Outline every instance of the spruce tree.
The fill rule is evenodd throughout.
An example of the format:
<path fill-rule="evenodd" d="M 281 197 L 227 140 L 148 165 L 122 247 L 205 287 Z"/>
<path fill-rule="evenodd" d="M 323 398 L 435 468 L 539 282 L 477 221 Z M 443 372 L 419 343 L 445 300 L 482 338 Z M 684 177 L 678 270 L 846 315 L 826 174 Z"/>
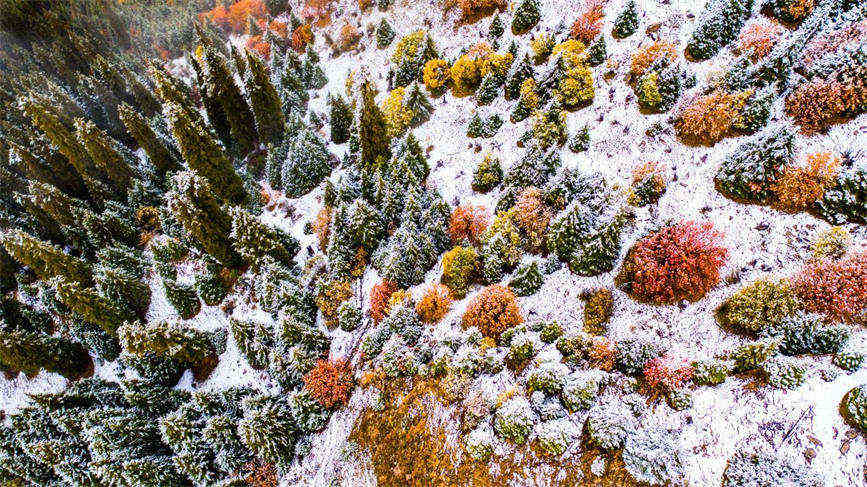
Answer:
<path fill-rule="evenodd" d="M 411 126 L 416 127 L 429 120 L 433 110 L 432 104 L 416 82 L 412 86 L 406 100 L 406 107 L 412 114 L 412 118 L 410 122 Z"/>
<path fill-rule="evenodd" d="M 160 175 L 164 176 L 168 171 L 175 171 L 181 169 L 180 157 L 175 147 L 158 137 L 152 127 L 140 114 L 127 104 L 121 104 L 118 108 L 120 118 L 129 133 L 147 155 L 148 159 Z"/>
<path fill-rule="evenodd" d="M 175 179 L 176 189 L 167 195 L 168 203 L 173 214 L 194 240 L 195 244 L 203 251 L 209 254 L 226 267 L 237 267 L 242 261 L 241 257 L 234 249 L 228 237 L 231 230 L 231 219 L 214 195 L 211 185 L 203 178 L 190 171 L 186 171 L 176 174 Z"/>
<path fill-rule="evenodd" d="M 620 13 L 615 20 L 612 33 L 615 38 L 626 38 L 634 34 L 638 27 L 639 21 L 637 7 L 634 0 L 629 0 L 624 8 Z"/>
<path fill-rule="evenodd" d="M 528 54 L 525 54 L 521 61 L 514 67 L 512 73 L 507 82 L 505 88 L 505 96 L 506 100 L 513 100 L 519 98 L 522 83 L 528 78 L 533 78 L 534 75 L 533 64 Z"/>
<path fill-rule="evenodd" d="M 281 105 L 281 101 L 275 87 L 271 81 L 267 66 L 257 57 L 246 50 L 246 55 L 248 66 L 246 78 L 246 89 L 255 118 L 257 131 L 261 140 L 265 143 L 277 143 L 283 135 L 285 128 L 285 120 Z"/>
<path fill-rule="evenodd" d="M 524 34 L 534 27 L 539 21 L 541 17 L 539 2 L 538 0 L 523 0 L 519 6 L 515 9 L 512 25 L 512 33 L 516 35 Z"/>
<path fill-rule="evenodd" d="M 187 112 L 173 103 L 167 103 L 163 108 L 172 133 L 178 144 L 181 153 L 188 166 L 208 181 L 220 200 L 233 203 L 242 203 L 246 197 L 243 182 L 220 145 L 214 140 L 206 129 L 188 117 Z"/>
<path fill-rule="evenodd" d="M 258 138 L 253 114 L 227 66 L 226 60 L 213 49 L 205 49 L 204 56 L 204 85 L 207 96 L 216 101 L 221 106 L 226 118 L 231 136 L 231 142 L 230 146 L 237 155 L 243 156 L 255 149 Z"/>
<path fill-rule="evenodd" d="M 247 74 L 247 70 L 248 62 L 238 49 L 233 45 L 230 46 L 230 51 L 235 72 L 244 80 Z M 246 55 L 249 55 L 248 51 Z"/>
<path fill-rule="evenodd" d="M 115 336 L 119 326 L 127 321 L 136 319 L 135 313 L 118 307 L 102 296 L 92 288 L 86 288 L 74 282 L 63 280 L 59 280 L 54 282 L 58 300 L 86 321 L 98 326 L 110 335 Z"/>
<path fill-rule="evenodd" d="M 69 162 L 67 158 L 55 150 L 45 147 L 37 146 L 29 149 L 22 146 L 13 141 L 8 141 L 10 148 L 10 159 L 15 158 L 19 163 L 21 168 L 29 179 L 40 181 L 54 185 L 65 193 L 78 198 L 87 198 L 87 189 L 81 176 Z M 36 155 L 33 150 L 42 151 L 41 156 Z"/>
<path fill-rule="evenodd" d="M 390 45 L 397 33 L 394 30 L 385 18 L 383 18 L 376 31 L 377 47 L 380 49 L 384 49 Z"/>
<path fill-rule="evenodd" d="M 57 373 L 70 380 L 75 380 L 85 375 L 92 366 L 91 358 L 87 352 L 80 344 L 41 333 L 18 330 L 0 330 L 0 367 L 8 371 L 22 372 L 29 376 L 34 376 L 41 370 Z"/>
<path fill-rule="evenodd" d="M 360 128 L 361 160 L 362 166 L 369 169 L 373 167 L 379 158 L 389 159 L 391 155 L 389 146 L 390 142 L 386 123 L 382 112 L 374 99 L 374 91 L 367 81 L 362 86 L 362 106 L 360 120 Z"/>
<path fill-rule="evenodd" d="M 596 41 L 592 43 L 588 49 L 588 64 L 593 67 L 601 65 L 605 60 L 607 56 L 607 48 L 604 35 L 599 35 Z"/>
<path fill-rule="evenodd" d="M 267 256 L 287 266 L 293 266 L 293 256 L 299 251 L 299 244 L 293 237 L 279 229 L 266 224 L 260 221 L 251 213 L 239 207 L 235 207 L 230 210 L 230 215 L 232 219 L 232 228 L 230 236 L 237 250 L 254 268 L 258 268 L 258 263 Z"/>
<path fill-rule="evenodd" d="M 52 185 L 33 180 L 30 180 L 28 187 L 28 193 L 32 202 L 43 210 L 52 217 L 59 225 L 74 226 L 78 223 L 73 216 L 73 209 L 82 203 L 68 196 Z"/>
<path fill-rule="evenodd" d="M 354 116 L 351 108 L 339 94 L 329 96 L 330 107 L 331 141 L 338 145 L 346 142 L 350 139 L 350 131 L 353 124 L 353 120 Z"/>
<path fill-rule="evenodd" d="M 166 298 L 182 319 L 186 320 L 194 317 L 201 311 L 201 304 L 193 285 L 178 283 L 177 281 L 164 279 L 163 283 L 165 290 Z"/>
<path fill-rule="evenodd" d="M 15 276 L 19 269 L 19 265 L 5 249 L 1 244 L 0 247 L 0 295 L 15 290 L 17 283 Z"/>
<path fill-rule="evenodd" d="M 503 23 L 498 12 L 494 17 L 489 27 L 488 34 L 489 39 L 495 41 L 499 39 L 505 33 L 505 28 Z"/>
<path fill-rule="evenodd" d="M 41 279 L 49 279 L 60 276 L 84 284 L 90 284 L 92 280 L 92 274 L 89 264 L 83 260 L 64 253 L 60 248 L 40 240 L 18 229 L 12 229 L 0 235 L 0 242 L 11 256 L 21 263 L 29 268 Z"/>
<path fill-rule="evenodd" d="M 117 146 L 117 142 L 111 139 L 92 122 L 83 119 L 79 119 L 75 122 L 78 138 L 86 148 L 95 165 L 112 185 L 124 194 L 127 192 L 135 175 L 129 164 L 129 160 L 122 154 Z"/>

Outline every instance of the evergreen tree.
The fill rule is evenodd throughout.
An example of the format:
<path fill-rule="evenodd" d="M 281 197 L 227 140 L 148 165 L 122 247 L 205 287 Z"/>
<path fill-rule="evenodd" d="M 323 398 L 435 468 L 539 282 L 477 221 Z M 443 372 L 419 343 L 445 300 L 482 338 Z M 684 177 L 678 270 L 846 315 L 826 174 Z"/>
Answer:
<path fill-rule="evenodd" d="M 78 198 L 88 198 L 87 189 L 81 176 L 63 155 L 46 147 L 37 146 L 29 149 L 22 146 L 13 141 L 8 141 L 10 148 L 10 162 L 17 161 L 22 170 L 29 179 L 41 181 L 55 186 L 65 193 Z M 36 150 L 44 149 L 41 156 L 37 156 L 31 149 Z"/>
<path fill-rule="evenodd" d="M 70 380 L 75 380 L 85 375 L 92 365 L 90 356 L 80 344 L 60 338 L 56 338 L 45 334 L 18 330 L 0 330 L 0 367 L 7 371 L 22 372 L 29 376 L 34 376 L 41 370 L 57 373 Z"/>
<path fill-rule="evenodd" d="M 61 276 L 72 281 L 88 284 L 92 282 L 92 274 L 89 264 L 83 260 L 64 253 L 61 249 L 40 240 L 20 230 L 14 229 L 0 235 L 0 240 L 8 253 L 19 262 L 29 268 L 41 279 L 50 279 L 54 277 Z"/>
<path fill-rule="evenodd" d="M 522 83 L 528 78 L 533 78 L 534 76 L 533 64 L 528 54 L 525 54 L 521 61 L 512 68 L 512 72 L 505 86 L 505 96 L 506 100 L 513 100 L 519 98 Z"/>
<path fill-rule="evenodd" d="M 125 321 L 136 319 L 135 312 L 119 308 L 98 293 L 92 288 L 84 288 L 79 284 L 71 281 L 59 280 L 54 283 L 57 294 L 57 299 L 75 313 L 88 322 L 98 326 L 110 335 L 115 336 L 119 326 Z"/>
<path fill-rule="evenodd" d="M 195 289 L 192 285 L 179 283 L 177 281 L 164 279 L 163 282 L 167 299 L 178 314 L 180 318 L 186 320 L 195 317 L 201 309 L 201 304 Z"/>
<path fill-rule="evenodd" d="M 363 167 L 372 168 L 379 158 L 389 159 L 391 155 L 389 146 L 390 141 L 384 115 L 374 99 L 374 89 L 366 82 L 362 86 L 362 104 L 360 120 L 360 128 L 361 162 Z"/>
<path fill-rule="evenodd" d="M 243 156 L 255 149 L 258 138 L 253 114 L 227 66 L 226 60 L 213 49 L 205 49 L 204 56 L 204 85 L 207 96 L 219 104 L 226 118 L 231 136 L 231 143 L 227 144 L 238 156 Z"/>
<path fill-rule="evenodd" d="M 281 174 L 282 187 L 288 196 L 297 197 L 309 192 L 330 174 L 333 157 L 328 151 L 325 141 L 307 126 L 300 130 L 277 151 L 278 155 L 285 154 L 282 161 Z"/>
<path fill-rule="evenodd" d="M 75 123 L 79 140 L 86 148 L 96 167 L 102 172 L 115 188 L 126 194 L 135 175 L 129 163 L 125 149 L 121 149 L 115 141 L 109 138 L 107 134 L 97 128 L 92 122 L 79 118 Z"/>
<path fill-rule="evenodd" d="M 103 296 L 117 308 L 143 318 L 150 302 L 151 294 L 150 288 L 147 283 L 119 269 L 102 265 L 97 268 L 95 279 L 98 291 Z"/>
<path fill-rule="evenodd" d="M 180 157 L 175 147 L 166 140 L 161 140 L 150 125 L 140 114 L 127 104 L 121 104 L 118 108 L 120 118 L 129 133 L 146 154 L 150 162 L 159 174 L 163 176 L 168 172 L 180 169 Z"/>
<path fill-rule="evenodd" d="M 612 32 L 613 36 L 621 39 L 629 37 L 636 32 L 639 24 L 637 6 L 634 0 L 629 0 L 624 8 L 624 10 L 620 12 L 615 20 Z"/>
<path fill-rule="evenodd" d="M 293 266 L 293 257 L 298 251 L 300 247 L 298 242 L 290 235 L 277 228 L 272 227 L 260 221 L 252 214 L 239 207 L 234 207 L 229 211 L 232 218 L 232 228 L 230 236 L 237 250 L 254 268 L 258 268 L 258 262 L 267 256 L 287 266 Z"/>
<path fill-rule="evenodd" d="M 412 114 L 412 118 L 410 122 L 411 126 L 416 127 L 429 120 L 433 110 L 432 104 L 422 90 L 417 82 L 412 85 L 406 100 L 406 107 Z"/>
<path fill-rule="evenodd" d="M 181 153 L 188 166 L 208 181 L 215 192 L 216 196 L 223 201 L 234 203 L 240 203 L 244 201 L 246 196 L 242 180 L 223 150 L 204 127 L 188 117 L 187 112 L 173 103 L 167 103 L 164 108 L 165 114 L 172 132 L 178 144 Z"/>
<path fill-rule="evenodd" d="M 241 256 L 234 250 L 228 237 L 231 230 L 231 219 L 215 197 L 211 187 L 206 180 L 189 171 L 178 173 L 175 177 L 176 189 L 167 195 L 168 203 L 172 212 L 200 249 L 209 254 L 227 267 L 235 267 L 242 262 Z"/>
<path fill-rule="evenodd" d="M 484 123 L 481 117 L 477 111 L 469 122 L 466 134 L 468 138 L 474 138 L 481 137 L 484 132 Z"/>
<path fill-rule="evenodd" d="M 377 47 L 380 49 L 384 49 L 390 45 L 396 35 L 396 33 L 384 17 L 376 30 Z"/>
<path fill-rule="evenodd" d="M 489 27 L 488 33 L 488 37 L 493 41 L 498 40 L 505 33 L 505 28 L 503 23 L 498 12 L 494 17 Z"/>
<path fill-rule="evenodd" d="M 1 244 L 0 247 L 0 295 L 15 290 L 17 283 L 15 276 L 20 266 L 18 264 L 5 249 Z"/>
<path fill-rule="evenodd" d="M 281 101 L 275 87 L 272 83 L 266 66 L 258 57 L 247 51 L 246 56 L 249 67 L 246 78 L 246 89 L 255 118 L 257 131 L 261 140 L 266 143 L 275 143 L 279 141 L 285 129 L 285 120 L 281 105 Z"/>
<path fill-rule="evenodd" d="M 538 0 L 523 0 L 519 6 L 515 9 L 512 25 L 512 33 L 516 35 L 524 34 L 534 27 L 539 21 L 541 17 L 539 2 Z"/>
<path fill-rule="evenodd" d="M 331 141 L 338 145 L 346 142 L 350 139 L 350 131 L 353 124 L 353 113 L 351 108 L 343 99 L 339 94 L 335 95 L 331 95 L 329 99 L 330 105 Z"/>
<path fill-rule="evenodd" d="M 592 43 L 588 50 L 588 64 L 595 67 L 601 65 L 605 60 L 607 56 L 607 48 L 604 35 L 599 35 L 596 41 Z"/>

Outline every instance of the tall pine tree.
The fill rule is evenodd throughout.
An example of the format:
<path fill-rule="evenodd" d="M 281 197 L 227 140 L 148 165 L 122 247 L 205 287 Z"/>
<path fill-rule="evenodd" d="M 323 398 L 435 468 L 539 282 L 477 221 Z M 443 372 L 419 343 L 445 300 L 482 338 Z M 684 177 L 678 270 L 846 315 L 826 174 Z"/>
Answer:
<path fill-rule="evenodd" d="M 231 137 L 230 146 L 238 156 L 243 156 L 255 149 L 258 138 L 253 114 L 227 66 L 226 60 L 215 50 L 210 48 L 204 50 L 204 86 L 207 96 L 219 104 L 226 118 Z"/>
<path fill-rule="evenodd" d="M 330 107 L 331 141 L 337 144 L 341 144 L 349 140 L 350 132 L 353 122 L 353 113 L 351 108 L 339 94 L 329 96 Z"/>
<path fill-rule="evenodd" d="M 368 81 L 362 85 L 362 105 L 360 119 L 360 138 L 362 167 L 373 168 L 379 158 L 389 159 L 391 155 L 389 146 L 390 140 L 384 115 L 374 99 L 375 93 Z"/>
<path fill-rule="evenodd" d="M 170 171 L 175 171 L 181 168 L 179 156 L 174 146 L 157 136 L 153 129 L 142 116 L 129 105 L 121 104 L 118 109 L 120 118 L 133 138 L 144 151 L 151 163 L 160 175 L 164 175 Z"/>
<path fill-rule="evenodd" d="M 261 140 L 265 143 L 276 143 L 281 139 L 285 130 L 285 118 L 283 113 L 279 96 L 271 81 L 268 69 L 262 61 L 256 56 L 247 51 L 246 56 L 247 62 L 246 89 L 254 115 L 257 131 Z"/>

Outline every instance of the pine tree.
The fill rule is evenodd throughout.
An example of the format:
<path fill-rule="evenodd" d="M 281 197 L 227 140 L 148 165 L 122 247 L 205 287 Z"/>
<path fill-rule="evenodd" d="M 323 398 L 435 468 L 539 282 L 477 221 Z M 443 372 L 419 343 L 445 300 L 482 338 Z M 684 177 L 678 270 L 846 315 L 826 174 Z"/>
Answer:
<path fill-rule="evenodd" d="M 251 213 L 239 207 L 235 207 L 230 210 L 232 225 L 230 237 L 239 253 L 251 264 L 258 268 L 258 262 L 266 257 L 270 257 L 283 264 L 289 266 L 293 265 L 293 257 L 298 251 L 300 247 L 295 239 L 281 230 L 261 222 Z"/>
<path fill-rule="evenodd" d="M 506 100 L 512 100 L 516 99 L 520 96 L 521 86 L 524 81 L 528 78 L 533 78 L 534 76 L 533 64 L 528 54 L 525 54 L 524 58 L 513 68 L 513 71 L 506 84 L 505 91 L 505 96 Z"/>
<path fill-rule="evenodd" d="M 148 159 L 160 175 L 164 176 L 168 171 L 175 171 L 181 169 L 180 157 L 175 147 L 158 137 L 150 125 L 140 114 L 127 104 L 121 104 L 118 108 L 120 118 L 129 133 L 147 155 Z"/>
<path fill-rule="evenodd" d="M 99 294 L 92 288 L 86 288 L 77 283 L 64 280 L 54 282 L 57 295 L 57 299 L 75 313 L 90 323 L 98 326 L 110 335 L 115 336 L 118 327 L 125 321 L 136 319 L 135 314 L 127 310 L 121 309 L 115 306 L 107 299 Z"/>
<path fill-rule="evenodd" d="M 177 142 L 183 157 L 189 167 L 208 180 L 216 195 L 220 200 L 233 203 L 242 203 L 246 197 L 243 182 L 220 145 L 214 140 L 206 129 L 189 118 L 186 111 L 172 103 L 166 103 L 164 110 L 170 128 Z"/>
<path fill-rule="evenodd" d="M 391 156 L 389 147 L 390 141 L 388 135 L 387 125 L 381 110 L 374 100 L 374 89 L 366 82 L 361 86 L 363 103 L 361 108 L 360 125 L 361 163 L 364 168 L 372 168 L 380 157 L 387 160 Z"/>
<path fill-rule="evenodd" d="M 255 120 L 252 112 L 227 66 L 226 60 L 213 49 L 206 49 L 204 53 L 204 84 L 206 95 L 220 105 L 226 118 L 231 136 L 231 142 L 230 146 L 237 155 L 243 156 L 255 149 L 258 138 L 255 128 Z"/>
<path fill-rule="evenodd" d="M 418 82 L 412 85 L 406 100 L 406 107 L 412 114 L 412 118 L 410 122 L 411 126 L 416 127 L 429 120 L 433 110 L 432 104 L 421 89 Z"/>
<path fill-rule="evenodd" d="M 484 123 L 478 112 L 476 112 L 470 122 L 468 126 L 466 134 L 468 138 L 473 138 L 482 137 L 484 133 Z"/>
<path fill-rule="evenodd" d="M 120 151 L 116 141 L 111 139 L 92 122 L 79 118 L 75 123 L 78 138 L 86 148 L 95 165 L 117 189 L 126 194 L 135 175 L 129 164 L 129 160 Z"/>
<path fill-rule="evenodd" d="M 73 215 L 73 209 L 82 203 L 66 195 L 62 192 L 52 185 L 33 180 L 28 183 L 28 191 L 31 201 L 54 219 L 59 225 L 73 226 L 77 223 Z"/>
<path fill-rule="evenodd" d="M 55 150 L 37 145 L 31 149 L 25 148 L 10 140 L 8 141 L 10 148 L 10 159 L 16 158 L 22 170 L 30 179 L 52 184 L 65 193 L 78 198 L 87 198 L 87 189 L 80 175 L 64 156 Z M 41 155 L 37 156 L 33 151 L 41 151 Z"/>
<path fill-rule="evenodd" d="M 499 39 L 505 33 L 505 28 L 503 23 L 498 12 L 494 17 L 489 27 L 488 34 L 489 39 L 495 41 Z"/>
<path fill-rule="evenodd" d="M 616 17 L 612 33 L 615 38 L 626 38 L 634 34 L 638 27 L 639 21 L 637 7 L 634 0 L 629 0 L 621 13 Z"/>
<path fill-rule="evenodd" d="M 167 195 L 169 207 L 176 218 L 190 235 L 200 249 L 209 254 L 225 266 L 234 268 L 242 262 L 241 256 L 234 250 L 228 237 L 231 230 L 231 219 L 214 196 L 212 188 L 205 179 L 190 171 L 180 172 L 175 177 L 176 189 Z"/>
<path fill-rule="evenodd" d="M 57 373 L 70 380 L 75 380 L 85 375 L 92 366 L 91 358 L 87 352 L 80 344 L 60 338 L 56 338 L 45 334 L 18 330 L 0 331 L 0 367 L 8 371 L 22 372 L 29 376 L 34 376 L 41 370 Z"/>
<path fill-rule="evenodd" d="M 277 143 L 283 135 L 285 128 L 285 120 L 281 105 L 281 101 L 275 87 L 271 82 L 267 67 L 258 57 L 247 51 L 246 54 L 248 66 L 248 71 L 246 79 L 246 89 L 252 107 L 258 133 L 262 141 L 266 143 Z"/>
<path fill-rule="evenodd" d="M 83 284 L 90 284 L 92 280 L 92 274 L 89 264 L 83 260 L 64 253 L 63 251 L 55 246 L 40 240 L 20 230 L 12 229 L 0 235 L 0 240 L 8 253 L 19 262 L 28 267 L 41 279 L 49 279 L 60 276 L 70 280 L 79 282 Z"/>
<path fill-rule="evenodd" d="M 0 295 L 15 290 L 17 283 L 15 276 L 19 269 L 19 265 L 5 249 L 1 244 L 0 247 Z"/>
<path fill-rule="evenodd" d="M 329 99 L 330 105 L 331 141 L 338 145 L 346 142 L 350 139 L 350 131 L 353 124 L 353 120 L 354 116 L 351 108 L 338 93 L 337 95 L 331 95 Z"/>
<path fill-rule="evenodd" d="M 232 56 L 233 67 L 234 67 L 236 73 L 243 79 L 247 76 L 247 70 L 248 62 L 245 58 L 240 52 L 234 45 L 230 45 L 230 52 Z"/>
<path fill-rule="evenodd" d="M 173 280 L 163 280 L 167 300 L 177 312 L 181 319 L 187 320 L 196 316 L 201 311 L 201 304 L 195 289 L 192 285 L 179 283 Z"/>
<path fill-rule="evenodd" d="M 150 303 L 151 292 L 147 283 L 122 270 L 102 265 L 97 268 L 95 279 L 98 291 L 118 309 L 126 311 L 131 315 L 143 317 Z"/>
<path fill-rule="evenodd" d="M 384 49 L 390 45 L 397 33 L 394 30 L 384 17 L 376 30 L 377 47 L 380 49 Z"/>
<path fill-rule="evenodd" d="M 540 8 L 538 0 L 523 0 L 521 4 L 516 8 L 512 24 L 512 33 L 516 35 L 524 34 L 534 27 L 539 21 L 541 17 Z"/>
<path fill-rule="evenodd" d="M 592 43 L 588 50 L 588 64 L 593 67 L 601 65 L 605 60 L 607 56 L 607 49 L 604 35 L 599 35 L 596 41 Z"/>

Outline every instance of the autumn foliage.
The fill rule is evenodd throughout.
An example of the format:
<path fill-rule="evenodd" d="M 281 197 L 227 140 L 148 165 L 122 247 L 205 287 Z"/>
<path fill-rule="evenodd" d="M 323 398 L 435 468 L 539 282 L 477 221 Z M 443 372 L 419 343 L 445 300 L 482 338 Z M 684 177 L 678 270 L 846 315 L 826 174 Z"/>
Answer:
<path fill-rule="evenodd" d="M 792 280 L 793 288 L 809 312 L 825 313 L 837 320 L 854 323 L 867 323 L 867 252 L 862 251 L 845 257 L 839 260 L 825 259 L 809 262 Z"/>
<path fill-rule="evenodd" d="M 428 323 L 436 323 L 448 313 L 452 302 L 451 293 L 447 286 L 440 284 L 433 284 L 425 293 L 422 298 L 416 305 L 416 311 L 422 321 Z"/>
<path fill-rule="evenodd" d="M 662 58 L 667 58 L 671 61 L 677 60 L 677 50 L 675 44 L 661 40 L 646 46 L 633 55 L 630 67 L 630 74 L 632 79 L 636 80 L 641 77 L 654 62 Z"/>
<path fill-rule="evenodd" d="M 638 299 L 656 304 L 669 304 L 682 300 L 697 301 L 718 283 L 721 269 L 726 260 L 728 252 L 721 244 L 722 234 L 714 229 L 711 223 L 698 223 L 687 221 L 666 227 L 638 241 L 628 254 L 618 279 L 626 285 L 633 296 Z"/>
<path fill-rule="evenodd" d="M 220 2 L 211 10 L 200 14 L 200 17 L 208 20 L 217 26 L 225 30 L 239 34 L 244 32 L 249 18 L 260 19 L 267 17 L 269 14 L 268 10 L 263 0 L 240 0 L 227 7 Z"/>
<path fill-rule="evenodd" d="M 377 324 L 384 318 L 387 312 L 389 300 L 391 296 L 397 289 L 397 285 L 390 281 L 384 280 L 372 287 L 370 295 L 370 315 Z"/>
<path fill-rule="evenodd" d="M 855 114 L 862 112 L 867 106 L 867 65 L 854 68 L 847 76 L 832 76 L 828 79 L 815 79 L 804 83 L 797 87 L 785 100 L 785 108 L 786 114 L 793 118 L 805 134 L 810 135 L 824 131 L 833 124 L 838 123 Z"/>
<path fill-rule="evenodd" d="M 811 205 L 822 197 L 827 186 L 833 179 L 840 165 L 840 159 L 827 152 L 822 152 L 809 155 L 804 166 L 788 166 L 783 169 L 781 176 L 774 186 L 773 190 L 776 196 L 778 205 L 782 208 L 791 211 L 803 211 L 808 209 Z"/>
<path fill-rule="evenodd" d="M 303 378 L 305 390 L 323 407 L 329 409 L 339 408 L 347 404 L 354 384 L 353 374 L 348 360 L 344 359 L 336 360 L 319 360 L 314 368 L 307 373 Z"/>
<path fill-rule="evenodd" d="M 604 17 L 604 0 L 587 0 L 583 12 L 573 24 L 571 28 L 571 36 L 575 39 L 582 41 L 586 45 L 588 45 L 594 40 L 601 30 L 602 20 Z"/>
<path fill-rule="evenodd" d="M 474 19 L 488 14 L 499 8 L 503 10 L 506 6 L 506 0 L 457 0 L 456 2 L 461 10 L 464 19 Z"/>
<path fill-rule="evenodd" d="M 693 367 L 685 360 L 666 355 L 653 359 L 647 362 L 644 368 L 643 375 L 648 386 L 653 390 L 661 392 L 669 392 L 679 390 L 692 378 L 693 372 Z"/>
<path fill-rule="evenodd" d="M 291 47 L 297 52 L 303 52 L 306 48 L 313 40 L 313 33 L 310 25 L 306 24 L 297 27 L 294 31 L 291 38 Z"/>
<path fill-rule="evenodd" d="M 459 244 L 466 239 L 474 245 L 478 245 L 481 236 L 487 228 L 489 223 L 489 217 L 484 207 L 468 205 L 457 206 L 450 217 L 449 234 L 452 240 L 455 244 Z"/>
<path fill-rule="evenodd" d="M 741 113 L 750 92 L 731 93 L 723 90 L 718 90 L 710 94 L 694 98 L 691 103 L 687 104 L 681 112 L 675 124 L 678 135 L 687 140 L 698 143 L 711 145 L 721 140 L 732 130 L 732 126 Z"/>
<path fill-rule="evenodd" d="M 245 464 L 244 469 L 246 473 L 245 479 L 248 485 L 252 487 L 277 487 L 279 482 L 276 468 L 273 463 L 252 461 Z"/>
<path fill-rule="evenodd" d="M 766 20 L 760 20 L 747 25 L 740 33 L 738 41 L 738 49 L 749 56 L 752 61 L 757 61 L 765 57 L 771 50 L 778 40 L 783 30 L 779 24 Z"/>
<path fill-rule="evenodd" d="M 491 285 L 482 290 L 478 295 L 471 300 L 463 316 L 462 322 L 463 328 L 477 327 L 484 336 L 498 340 L 502 332 L 523 322 L 523 318 L 517 305 L 516 297 L 510 288 L 499 285 Z"/>

